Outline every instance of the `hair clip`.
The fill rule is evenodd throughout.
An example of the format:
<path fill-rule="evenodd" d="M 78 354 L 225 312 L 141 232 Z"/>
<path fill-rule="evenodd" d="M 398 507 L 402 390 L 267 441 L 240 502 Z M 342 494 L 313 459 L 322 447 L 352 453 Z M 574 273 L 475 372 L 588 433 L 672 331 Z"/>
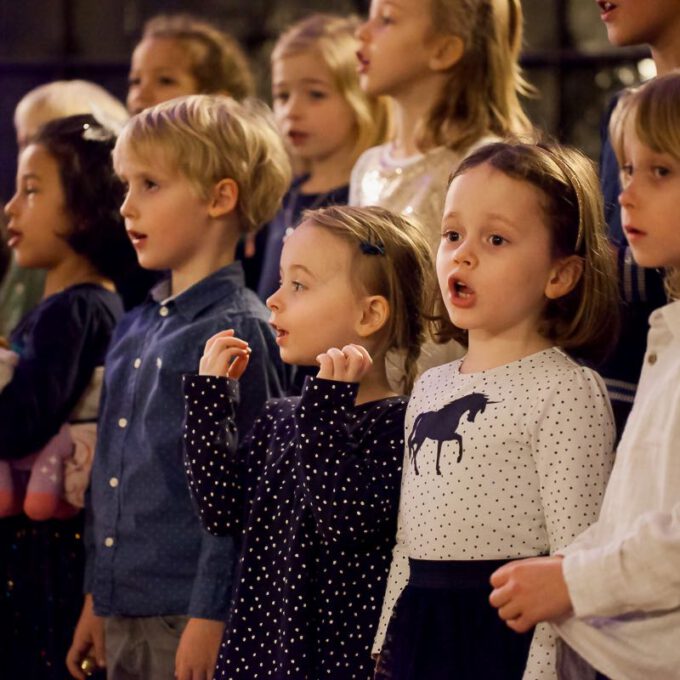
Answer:
<path fill-rule="evenodd" d="M 113 132 L 102 126 L 94 125 L 85 122 L 82 126 L 82 131 L 81 136 L 83 140 L 89 141 L 106 142 L 112 140 L 115 136 Z"/>
<path fill-rule="evenodd" d="M 384 245 L 379 241 L 374 242 L 367 240 L 360 242 L 360 247 L 362 252 L 367 255 L 380 255 L 384 256 L 385 252 Z"/>

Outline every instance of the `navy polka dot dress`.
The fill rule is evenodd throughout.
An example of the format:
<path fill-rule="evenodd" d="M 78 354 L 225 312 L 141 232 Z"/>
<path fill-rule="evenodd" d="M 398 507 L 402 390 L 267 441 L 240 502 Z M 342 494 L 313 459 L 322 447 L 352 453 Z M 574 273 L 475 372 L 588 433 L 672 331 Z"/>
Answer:
<path fill-rule="evenodd" d="M 379 617 L 394 540 L 401 473 L 405 398 L 393 398 L 354 406 L 357 384 L 307 378 L 301 397 L 269 401 L 248 435 L 239 440 L 234 424 L 234 410 L 238 400 L 238 383 L 222 378 L 192 376 L 184 379 L 187 410 L 185 434 L 187 476 L 205 528 L 212 533 L 238 535 L 241 539 L 241 554 L 229 620 L 217 663 L 216 678 L 293 678 L 300 680 L 372 678 L 373 668 L 370 649 Z"/>

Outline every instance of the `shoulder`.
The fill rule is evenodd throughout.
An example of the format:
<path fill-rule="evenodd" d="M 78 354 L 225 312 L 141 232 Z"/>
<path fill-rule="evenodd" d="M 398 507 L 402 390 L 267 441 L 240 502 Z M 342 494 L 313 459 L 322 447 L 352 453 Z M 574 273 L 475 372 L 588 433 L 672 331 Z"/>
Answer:
<path fill-rule="evenodd" d="M 371 168 L 378 165 L 381 157 L 386 149 L 387 145 L 379 145 L 368 149 L 361 154 L 354 165 L 352 172 L 352 177 L 360 175 Z"/>

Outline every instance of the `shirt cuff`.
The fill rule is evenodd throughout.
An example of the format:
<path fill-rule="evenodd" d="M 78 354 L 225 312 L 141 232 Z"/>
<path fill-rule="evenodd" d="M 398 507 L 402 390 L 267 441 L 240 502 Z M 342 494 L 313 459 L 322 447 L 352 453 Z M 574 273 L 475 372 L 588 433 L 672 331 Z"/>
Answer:
<path fill-rule="evenodd" d="M 204 404 L 207 399 L 215 397 L 214 403 L 215 413 L 219 416 L 225 416 L 232 407 L 239 403 L 240 397 L 240 390 L 238 381 L 224 377 L 201 375 L 188 373 L 183 375 L 183 391 L 187 400 L 196 401 Z"/>

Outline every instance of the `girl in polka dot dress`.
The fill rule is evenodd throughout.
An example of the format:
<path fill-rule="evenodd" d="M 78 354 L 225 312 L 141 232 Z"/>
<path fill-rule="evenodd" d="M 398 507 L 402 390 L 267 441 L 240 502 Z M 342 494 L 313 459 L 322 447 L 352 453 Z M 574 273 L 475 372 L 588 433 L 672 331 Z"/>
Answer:
<path fill-rule="evenodd" d="M 238 402 L 239 380 L 247 380 L 248 346 L 228 329 L 207 341 L 198 376 L 185 378 L 187 411 L 185 433 L 187 472 L 204 527 L 211 533 L 236 535 L 241 541 L 241 555 L 231 611 L 217 664 L 216 678 L 369 679 L 374 668 L 369 651 L 378 620 L 394 540 L 401 471 L 405 398 L 392 392 L 386 377 L 385 354 L 394 348 L 406 353 L 407 389 L 412 382 L 425 324 L 420 314 L 429 291 L 432 266 L 428 244 L 416 227 L 381 208 L 332 207 L 309 213 L 283 245 L 280 288 L 267 300 L 282 359 L 289 364 L 319 365 L 318 375 L 306 379 L 301 397 L 271 400 L 248 434 L 235 431 L 234 410 Z"/>
<path fill-rule="evenodd" d="M 680 218 L 677 205 L 680 188 L 680 75 L 677 71 L 650 81 L 637 90 L 623 94 L 611 118 L 610 135 L 621 171 L 623 190 L 619 197 L 622 225 L 637 265 L 666 268 L 666 288 L 672 302 L 651 313 L 646 355 L 634 404 L 621 439 L 598 521 L 556 556 L 507 565 L 493 576 L 494 591 L 491 600 L 512 629 L 520 631 L 538 621 L 551 620 L 560 635 L 561 651 L 560 677 L 566 680 L 590 680 L 607 677 L 634 680 L 670 680 L 680 677 L 680 471 L 678 461 L 680 434 Z"/>
<path fill-rule="evenodd" d="M 467 354 L 460 360 L 427 371 L 416 384 L 406 413 L 406 442 L 397 540 L 374 651 L 379 654 L 377 678 L 431 680 L 498 680 L 554 678 L 556 646 L 547 626 L 520 636 L 505 628 L 488 602 L 490 573 L 510 558 L 548 554 L 563 546 L 596 519 L 612 460 L 614 430 L 609 402 L 599 376 L 573 359 L 597 357 L 615 330 L 615 285 L 605 236 L 596 176 L 590 162 L 573 149 L 496 142 L 474 153 L 456 170 L 447 193 L 437 260 L 437 274 L 445 311 L 437 328 L 441 337 L 454 336 L 467 343 Z"/>

